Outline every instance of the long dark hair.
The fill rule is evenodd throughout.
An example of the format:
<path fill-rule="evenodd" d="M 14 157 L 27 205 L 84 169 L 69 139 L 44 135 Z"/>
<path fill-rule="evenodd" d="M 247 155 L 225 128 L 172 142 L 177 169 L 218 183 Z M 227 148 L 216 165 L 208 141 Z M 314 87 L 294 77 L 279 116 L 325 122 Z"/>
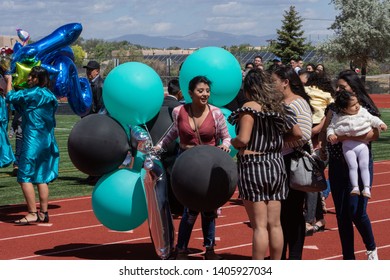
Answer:
<path fill-rule="evenodd" d="M 289 80 L 289 84 L 291 89 L 294 94 L 298 95 L 304 99 L 309 105 L 312 112 L 313 112 L 313 108 L 310 104 L 310 97 L 306 92 L 303 84 L 299 77 L 299 76 L 291 66 L 282 66 L 277 68 L 272 72 L 276 75 L 281 79 L 284 80 Z"/>
<path fill-rule="evenodd" d="M 356 95 L 362 106 L 367 108 L 371 114 L 372 114 L 379 117 L 381 115 L 378 108 L 377 107 L 373 101 L 369 96 L 365 88 L 365 87 L 360 78 L 354 71 L 350 70 L 345 70 L 341 72 L 340 72 L 338 76 L 338 80 L 342 79 L 342 80 L 346 81 Z"/>
<path fill-rule="evenodd" d="M 40 66 L 34 66 L 31 70 L 29 74 L 29 76 L 33 77 L 38 79 L 38 83 L 37 86 L 42 87 L 49 87 L 50 80 L 49 77 L 48 71 L 44 68 Z"/>

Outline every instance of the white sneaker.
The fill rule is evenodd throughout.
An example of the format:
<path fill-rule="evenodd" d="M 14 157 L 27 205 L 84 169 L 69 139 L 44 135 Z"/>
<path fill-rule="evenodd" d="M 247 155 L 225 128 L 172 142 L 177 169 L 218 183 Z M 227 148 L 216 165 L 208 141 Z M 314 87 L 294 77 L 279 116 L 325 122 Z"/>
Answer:
<path fill-rule="evenodd" d="M 351 196 L 355 196 L 360 195 L 360 191 L 358 187 L 354 187 L 350 193 Z"/>
<path fill-rule="evenodd" d="M 367 251 L 367 259 L 370 260 L 379 260 L 377 252 L 377 248 L 375 248 L 375 249 L 371 251 Z"/>
<path fill-rule="evenodd" d="M 371 195 L 370 188 L 366 187 L 365 186 L 362 192 L 362 194 L 364 197 L 371 198 Z"/>

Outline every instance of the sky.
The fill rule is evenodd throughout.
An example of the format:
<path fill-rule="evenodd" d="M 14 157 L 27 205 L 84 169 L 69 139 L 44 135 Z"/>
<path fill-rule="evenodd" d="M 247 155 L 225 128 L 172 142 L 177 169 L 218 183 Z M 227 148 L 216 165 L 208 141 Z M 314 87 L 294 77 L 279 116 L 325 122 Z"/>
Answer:
<path fill-rule="evenodd" d="M 288 10 L 291 5 L 295 6 L 298 13 L 304 20 L 302 24 L 306 37 L 332 35 L 333 31 L 328 29 L 333 22 L 337 12 L 329 0 L 298 0 L 294 1 L 280 0 L 226 0 L 155 0 L 151 1 L 139 0 L 97 0 L 93 1 L 67 0 L 62 1 L 54 0 L 25 0 L 21 1 L 0 1 L 1 20 L 0 29 L 0 35 L 16 35 L 16 29 L 20 28 L 28 32 L 32 39 L 41 38 L 50 34 L 60 26 L 74 22 L 81 23 L 83 27 L 81 37 L 85 39 L 113 39 L 123 35 L 132 34 L 141 34 L 153 36 L 162 36 L 173 35 L 184 36 L 202 30 L 224 32 L 234 34 L 243 34 L 260 36 L 276 34 L 276 30 L 281 28 L 284 11 Z"/>

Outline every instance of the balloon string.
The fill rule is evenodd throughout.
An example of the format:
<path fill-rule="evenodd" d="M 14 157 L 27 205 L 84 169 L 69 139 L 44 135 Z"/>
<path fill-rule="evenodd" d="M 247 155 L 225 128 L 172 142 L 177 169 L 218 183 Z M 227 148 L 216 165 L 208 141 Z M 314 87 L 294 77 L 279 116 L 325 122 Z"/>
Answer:
<path fill-rule="evenodd" d="M 144 125 L 145 129 L 148 134 L 149 138 L 152 142 L 154 146 L 155 145 L 161 142 L 161 141 L 167 134 L 172 128 L 174 124 L 175 123 L 172 123 L 160 138 L 157 142 L 158 143 L 153 143 L 153 141 L 149 131 L 145 123 Z"/>

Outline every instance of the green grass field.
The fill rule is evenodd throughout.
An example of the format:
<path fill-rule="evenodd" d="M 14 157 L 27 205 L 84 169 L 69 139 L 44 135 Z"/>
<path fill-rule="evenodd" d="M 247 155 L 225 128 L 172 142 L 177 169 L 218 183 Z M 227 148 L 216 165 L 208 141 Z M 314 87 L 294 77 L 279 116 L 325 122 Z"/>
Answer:
<path fill-rule="evenodd" d="M 62 198 L 91 195 L 93 187 L 82 183 L 81 180 L 86 178 L 87 176 L 75 168 L 69 158 L 67 148 L 67 142 L 68 136 L 73 126 L 80 118 L 75 115 L 57 115 L 57 126 L 55 132 L 60 151 L 60 167 L 58 179 L 49 186 L 50 190 L 50 200 Z M 24 198 L 19 185 L 16 181 L 16 177 L 11 177 L 12 166 L 6 168 L 0 169 L 0 205 L 6 205 L 11 204 L 24 203 Z M 382 133 L 379 140 L 373 143 L 373 152 L 375 161 L 390 159 L 390 130 Z M 390 109 L 382 109 L 382 119 L 390 126 Z M 14 144 L 14 139 L 11 139 L 12 144 Z"/>

